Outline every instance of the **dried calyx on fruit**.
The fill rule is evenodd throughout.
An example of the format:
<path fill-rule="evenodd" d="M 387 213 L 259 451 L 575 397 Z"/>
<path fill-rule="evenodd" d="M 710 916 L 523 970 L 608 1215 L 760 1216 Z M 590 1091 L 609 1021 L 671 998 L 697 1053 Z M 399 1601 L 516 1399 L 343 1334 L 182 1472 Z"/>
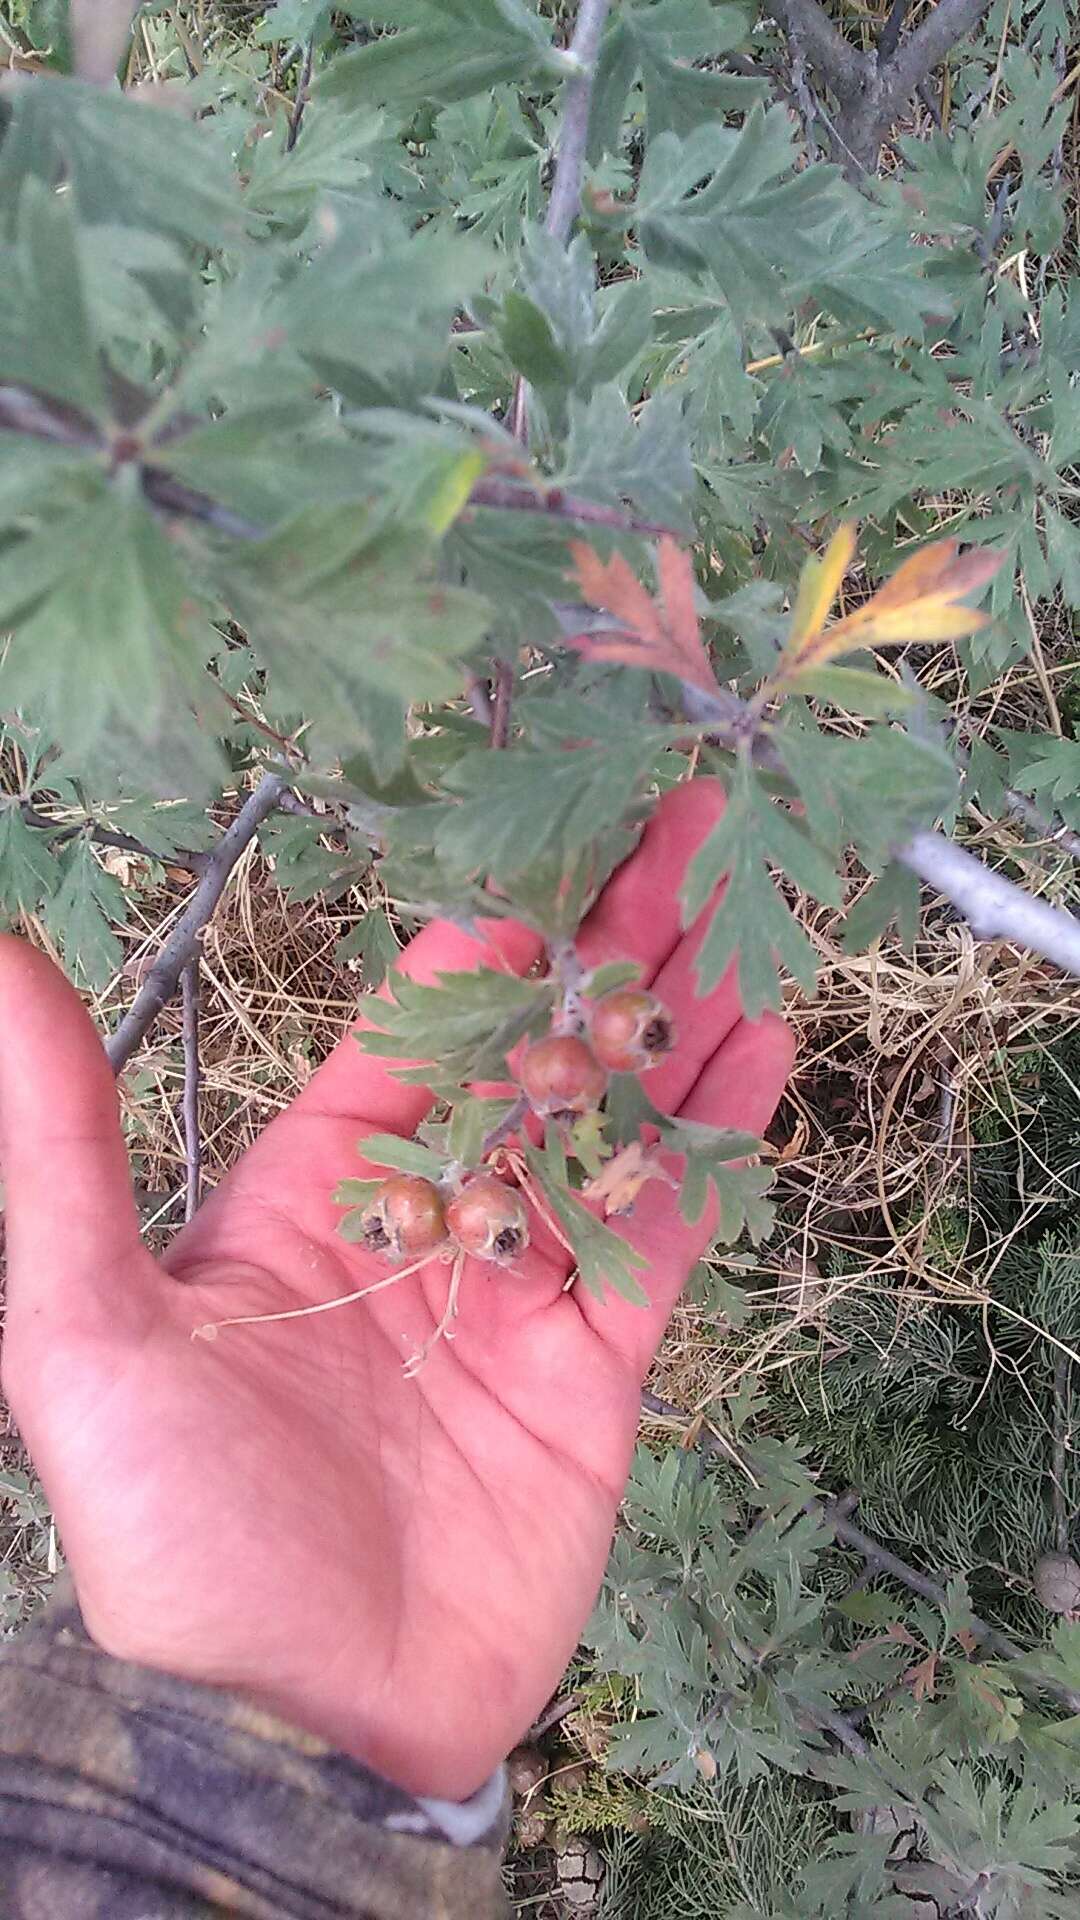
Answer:
<path fill-rule="evenodd" d="M 521 1061 L 519 1081 L 534 1111 L 542 1117 L 569 1121 L 598 1107 L 607 1088 L 607 1073 L 586 1041 L 571 1033 L 552 1033 L 528 1047 Z"/>
<path fill-rule="evenodd" d="M 658 997 L 643 989 L 624 986 L 609 993 L 596 1002 L 589 1014 L 590 1037 L 595 1055 L 604 1068 L 612 1072 L 643 1072 L 656 1065 L 672 1048 L 675 1042 L 675 1028 L 670 1014 Z"/>
<path fill-rule="evenodd" d="M 492 1174 L 480 1172 L 468 1180 L 446 1209 L 446 1223 L 458 1246 L 469 1256 L 507 1265 L 524 1252 L 529 1242 L 528 1216 L 520 1194 Z"/>
<path fill-rule="evenodd" d="M 362 1214 L 362 1242 L 368 1251 L 386 1254 L 393 1259 L 416 1258 L 439 1249 L 448 1241 L 447 1221 L 442 1196 L 432 1182 L 420 1176 L 396 1174 L 383 1181 L 371 1197 Z"/>

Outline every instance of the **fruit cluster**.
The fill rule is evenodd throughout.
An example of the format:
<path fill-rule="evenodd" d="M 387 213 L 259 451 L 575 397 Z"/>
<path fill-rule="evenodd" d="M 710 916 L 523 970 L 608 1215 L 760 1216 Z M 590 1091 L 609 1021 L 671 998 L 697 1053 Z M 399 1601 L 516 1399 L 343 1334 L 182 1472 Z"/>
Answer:
<path fill-rule="evenodd" d="M 459 1250 L 475 1258 L 507 1265 L 528 1246 L 528 1219 L 518 1191 L 484 1170 L 468 1178 L 448 1201 L 433 1181 L 419 1175 L 395 1174 L 380 1183 L 362 1215 L 363 1243 L 369 1251 L 383 1253 L 395 1261 L 417 1260 L 444 1250 Z"/>
<path fill-rule="evenodd" d="M 568 1126 L 601 1106 L 611 1073 L 639 1073 L 655 1066 L 674 1045 L 674 1027 L 668 1011 L 654 995 L 642 988 L 620 987 L 592 1002 L 581 1015 L 563 1012 L 560 1025 L 526 1048 L 517 1071 L 523 1107 L 545 1121 Z M 432 1179 L 399 1172 L 381 1182 L 369 1199 L 361 1219 L 363 1245 L 395 1261 L 417 1262 L 440 1253 L 463 1255 L 508 1266 L 527 1249 L 529 1238 L 528 1216 L 519 1191 L 485 1168 L 466 1177 L 449 1196 Z"/>

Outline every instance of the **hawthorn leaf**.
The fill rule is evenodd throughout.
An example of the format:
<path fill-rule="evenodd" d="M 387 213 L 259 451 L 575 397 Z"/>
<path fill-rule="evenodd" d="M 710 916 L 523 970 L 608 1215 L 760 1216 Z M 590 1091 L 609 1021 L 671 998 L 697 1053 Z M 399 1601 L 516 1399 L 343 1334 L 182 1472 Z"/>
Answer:
<path fill-rule="evenodd" d="M 695 583 L 691 556 L 666 535 L 658 545 L 659 598 L 655 603 L 617 551 L 606 564 L 592 548 L 582 542 L 571 542 L 577 583 L 587 603 L 612 615 L 617 624 L 613 631 L 566 636 L 569 643 L 592 659 L 614 661 L 657 673 L 669 673 L 703 691 L 715 693 L 716 684 L 700 634 L 695 608 Z"/>
<path fill-rule="evenodd" d="M 726 883 L 704 936 L 697 959 L 699 991 L 706 994 L 718 984 L 729 964 L 737 957 L 740 994 L 748 1018 L 755 1019 L 767 1008 L 779 1010 L 781 999 L 777 961 L 782 961 L 809 994 L 814 992 L 817 962 L 812 945 L 768 871 L 771 862 L 790 874 L 803 889 L 838 906 L 841 894 L 833 860 L 762 788 L 754 772 L 742 758 L 737 762 L 726 812 L 690 862 L 682 894 L 684 924 L 689 925 L 708 903 L 722 880 Z"/>
<path fill-rule="evenodd" d="M 6 703 L 30 709 L 57 742 L 82 758 L 82 772 L 89 773 L 88 756 L 107 740 L 112 758 L 135 780 L 137 769 L 117 752 L 117 743 L 128 739 L 154 752 L 166 793 L 186 786 L 181 766 L 199 783 L 218 762 L 213 740 L 199 730 L 193 709 L 200 708 L 205 720 L 225 711 L 204 667 L 214 637 L 199 597 L 189 584 L 174 547 L 133 488 L 115 485 L 63 520 L 9 546 L 0 557 L 0 618 L 16 628 L 0 670 L 0 690 Z M 84 656 L 86 634 L 94 635 L 93 669 L 88 671 Z"/>
<path fill-rule="evenodd" d="M 77 211 L 69 196 L 58 196 L 38 178 L 25 180 L 17 202 L 17 230 L 0 282 L 0 380 L 25 386 L 74 408 L 85 417 L 84 432 L 93 436 L 92 421 L 108 412 L 98 348 L 88 308 L 78 244 Z M 69 430 L 77 424 L 66 420 Z"/>
<path fill-rule="evenodd" d="M 23 818 L 18 801 L 8 799 L 0 804 L 0 914 L 8 925 L 23 910 L 34 911 L 55 892 L 59 877 L 58 863 L 50 848 L 50 836 L 47 831 L 29 826 Z"/>
<path fill-rule="evenodd" d="M 647 1270 L 649 1262 L 639 1251 L 600 1220 L 569 1190 L 565 1151 L 554 1130 L 549 1128 L 544 1148 L 527 1147 L 524 1154 L 530 1170 L 542 1190 L 546 1202 L 573 1250 L 580 1281 L 593 1296 L 602 1300 L 607 1287 L 635 1306 L 649 1306 L 649 1296 L 635 1276 L 637 1271 Z"/>
<path fill-rule="evenodd" d="M 1024 766 L 1014 773 L 1014 783 L 1021 791 L 1037 798 L 1045 806 L 1058 813 L 1068 826 L 1080 829 L 1080 741 L 1066 737 L 1034 736 L 1027 740 Z"/>
<path fill-rule="evenodd" d="M 985 587 L 1000 569 L 1006 555 L 993 549 L 971 548 L 961 555 L 959 542 L 949 539 L 930 544 L 906 560 L 868 601 L 827 628 L 824 621 L 855 551 L 854 528 L 846 524 L 839 529 L 822 559 L 806 563 L 789 635 L 772 678 L 772 687 L 799 685 L 803 671 L 816 669 L 841 654 L 858 648 L 907 642 L 955 639 L 975 633 L 990 623 L 990 615 L 962 604 L 964 597 Z"/>
<path fill-rule="evenodd" d="M 520 0 L 373 0 L 351 1 L 345 10 L 365 20 L 396 27 L 397 31 L 337 57 L 324 71 L 317 84 L 317 92 L 351 107 L 371 103 L 391 105 L 404 111 L 429 98 L 442 102 L 461 101 L 507 81 L 519 80 L 536 71 L 563 72 L 566 66 L 552 50 L 547 22 Z"/>
<path fill-rule="evenodd" d="M 356 1145 L 362 1159 L 376 1166 L 389 1168 L 435 1181 L 441 1178 L 444 1166 L 441 1156 L 419 1142 L 399 1135 L 377 1133 L 363 1136 Z"/>
<path fill-rule="evenodd" d="M 918 934 L 921 911 L 920 892 L 918 878 L 896 862 L 890 862 L 882 873 L 847 911 L 841 943 L 846 952 L 863 952 L 896 921 L 902 946 L 908 951 L 912 950 Z"/>
<path fill-rule="evenodd" d="M 241 242 L 258 219 L 244 208 L 226 144 L 207 137 L 206 127 L 120 92 L 57 76 L 43 75 L 13 92 L 8 103 L 12 126 L 4 141 L 4 159 L 9 179 L 16 168 L 37 175 L 50 195 L 58 175 L 67 176 L 80 216 L 92 225 L 119 223 L 175 235 L 203 247 Z"/>
<path fill-rule="evenodd" d="M 525 1035 L 539 1033 L 550 1016 L 554 990 L 548 982 L 523 980 L 515 975 L 483 969 L 474 972 L 440 973 L 433 984 L 421 985 L 400 974 L 393 976 L 390 996 L 371 1000 L 365 1010 L 371 1028 L 355 1035 L 365 1053 L 426 1064 L 399 1068 L 397 1076 L 410 1082 L 455 1090 L 474 1079 L 507 1079 L 506 1055 Z"/>
<path fill-rule="evenodd" d="M 447 810 L 435 837 L 438 854 L 449 868 L 482 872 L 506 880 L 554 859 L 560 864 L 592 845 L 605 828 L 614 827 L 626 817 L 641 794 L 663 737 L 659 729 L 626 736 L 610 743 L 584 745 L 564 751 L 519 751 L 507 755 L 480 750 L 467 754 L 448 774 L 444 785 L 459 803 Z"/>
<path fill-rule="evenodd" d="M 90 988 L 101 989 L 123 961 L 123 948 L 113 929 L 127 921 L 127 904 L 124 891 L 118 880 L 101 866 L 87 837 L 81 834 L 61 856 L 59 882 L 44 906 L 46 924 L 59 945 L 74 980 Z"/>
<path fill-rule="evenodd" d="M 369 907 L 354 928 L 338 942 L 334 952 L 335 965 L 342 966 L 354 959 L 360 959 L 364 987 L 374 991 L 381 986 L 400 952 L 400 946 L 388 915 L 382 907 Z"/>

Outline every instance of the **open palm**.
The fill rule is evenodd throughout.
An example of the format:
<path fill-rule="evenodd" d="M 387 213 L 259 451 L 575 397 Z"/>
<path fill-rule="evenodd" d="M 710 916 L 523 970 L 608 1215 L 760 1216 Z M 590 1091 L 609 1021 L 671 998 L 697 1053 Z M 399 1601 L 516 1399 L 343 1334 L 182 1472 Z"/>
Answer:
<path fill-rule="evenodd" d="M 319 1302 L 384 1276 L 387 1269 L 337 1236 L 333 1186 L 357 1169 L 356 1140 L 372 1130 L 412 1133 L 429 1101 L 346 1038 L 289 1110 L 271 1125 L 158 1263 L 141 1247 L 110 1075 L 98 1040 L 75 994 L 42 956 L 10 937 L 0 942 L 0 1146 L 7 1197 L 10 1278 L 5 1390 L 54 1507 L 88 1629 L 107 1651 L 191 1678 L 238 1689 L 421 1794 L 464 1797 L 482 1782 L 557 1684 L 598 1587 L 635 1434 L 640 1382 L 689 1267 L 709 1238 L 709 1221 L 687 1229 L 667 1187 L 647 1186 L 625 1230 L 650 1260 L 648 1310 L 564 1291 L 569 1261 L 539 1225 L 530 1252 L 512 1273 L 469 1263 L 453 1343 L 441 1343 L 414 1379 L 402 1367 L 430 1333 L 445 1302 L 448 1269 L 438 1264 L 349 1308 L 268 1326 L 228 1328 L 213 1344 L 189 1338 L 199 1322 Z M 723 803 L 710 782 L 670 793 L 580 935 L 584 959 L 634 958 L 677 1018 L 680 1045 L 648 1083 L 657 1105 L 716 1125 L 762 1128 L 790 1067 L 790 1039 L 779 1021 L 745 1022 L 730 980 L 704 1001 L 693 999 L 693 935 L 680 935 L 676 895 L 684 867 Z M 487 942 L 440 923 L 415 939 L 401 963 L 414 978 L 474 965 L 528 967 L 537 955 L 536 939 L 518 925 L 492 925 Z"/>

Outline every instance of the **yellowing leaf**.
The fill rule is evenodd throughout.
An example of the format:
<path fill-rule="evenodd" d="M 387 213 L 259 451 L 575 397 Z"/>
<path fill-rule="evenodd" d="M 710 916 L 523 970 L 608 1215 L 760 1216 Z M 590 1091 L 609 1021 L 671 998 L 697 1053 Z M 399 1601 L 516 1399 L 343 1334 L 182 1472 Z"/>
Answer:
<path fill-rule="evenodd" d="M 793 612 L 791 628 L 785 652 L 796 653 L 805 642 L 821 630 L 836 598 L 843 579 L 855 555 L 856 541 L 855 526 L 851 523 L 844 523 L 837 529 L 822 558 L 811 558 L 803 568 Z"/>
<path fill-rule="evenodd" d="M 602 1203 L 605 1218 L 630 1214 L 641 1189 L 650 1178 L 659 1178 L 674 1188 L 677 1184 L 656 1154 L 649 1152 L 639 1140 L 622 1147 L 607 1163 L 598 1175 L 589 1180 L 582 1190 L 583 1198 Z"/>
<path fill-rule="evenodd" d="M 576 542 L 571 545 L 578 585 L 589 604 L 613 615 L 618 624 L 613 630 L 568 636 L 568 643 L 592 659 L 616 662 L 672 675 L 706 692 L 716 692 L 716 681 L 700 636 L 694 605 L 694 580 L 691 556 L 667 535 L 659 543 L 658 564 L 660 599 L 656 604 L 618 553 L 606 564 L 587 544 Z"/>
<path fill-rule="evenodd" d="M 425 498 L 423 504 L 423 519 L 426 526 L 437 536 L 441 536 L 457 518 L 467 503 L 476 481 L 484 471 L 487 464 L 486 456 L 482 451 L 470 449 L 462 452 L 442 474 Z"/>
<path fill-rule="evenodd" d="M 857 649 L 915 641 L 926 642 L 959 639 L 988 625 L 990 615 L 963 604 L 965 597 L 984 587 L 1005 561 L 1003 552 L 974 547 L 961 554 L 956 540 L 939 541 L 911 556 L 867 602 L 827 628 L 823 623 L 854 550 L 853 528 L 846 525 L 837 532 L 821 560 L 810 560 L 803 574 L 793 616 L 792 631 L 772 684 L 791 683 L 835 657 Z"/>

